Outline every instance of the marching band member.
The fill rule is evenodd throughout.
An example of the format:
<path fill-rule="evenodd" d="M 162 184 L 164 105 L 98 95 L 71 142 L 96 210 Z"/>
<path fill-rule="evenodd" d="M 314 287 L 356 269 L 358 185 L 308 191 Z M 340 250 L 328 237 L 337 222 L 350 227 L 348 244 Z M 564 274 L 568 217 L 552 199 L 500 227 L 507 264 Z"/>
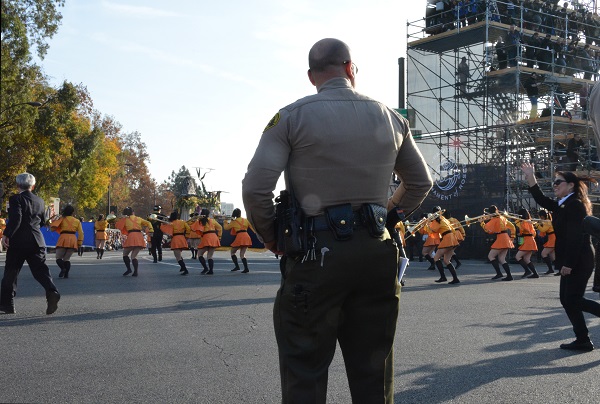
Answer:
<path fill-rule="evenodd" d="M 451 258 L 455 248 L 459 245 L 452 225 L 442 214 L 438 217 L 429 223 L 429 228 L 440 236 L 440 242 L 437 247 L 437 250 L 433 258 L 433 260 L 440 274 L 440 278 L 435 282 L 439 283 L 447 281 L 444 270 L 444 264 L 450 272 L 453 278 L 448 284 L 456 284 L 460 283 L 455 269 L 451 262 Z M 438 206 L 433 209 L 434 213 L 442 209 Z"/>
<path fill-rule="evenodd" d="M 523 219 L 521 220 L 516 219 L 515 223 L 519 230 L 519 234 L 523 237 L 523 243 L 519 247 L 518 251 L 515 258 L 525 271 L 521 278 L 540 278 L 531 259 L 533 252 L 537 250 L 537 244 L 534 237 L 536 233 L 531 220 L 531 215 L 527 209 L 522 208 L 518 211 L 518 215 Z"/>
<path fill-rule="evenodd" d="M 220 240 L 222 233 L 222 226 L 217 221 L 212 218 L 209 218 L 210 212 L 208 209 L 202 209 L 199 220 L 192 225 L 192 230 L 196 231 L 201 237 L 201 241 L 198 252 L 198 258 L 204 269 L 201 274 L 213 275 L 214 262 L 212 257 L 216 248 L 220 246 Z M 204 257 L 204 253 L 207 253 L 208 265 Z"/>
<path fill-rule="evenodd" d="M 70 258 L 74 251 L 77 251 L 83 242 L 84 236 L 81 223 L 77 218 L 73 217 L 74 209 L 73 205 L 66 205 L 59 219 L 51 223 L 51 230 L 59 233 L 60 235 L 56 245 L 56 251 L 55 255 L 57 264 L 61 270 L 59 274 L 59 278 L 68 278 L 69 273 L 71 266 Z"/>
<path fill-rule="evenodd" d="M 553 263 L 555 259 L 555 246 L 556 238 L 553 227 L 552 222 L 552 218 L 549 212 L 543 209 L 538 212 L 538 213 L 542 221 L 538 223 L 536 227 L 542 237 L 547 236 L 547 240 L 545 244 L 544 242 L 543 249 L 541 255 L 543 262 L 548 266 L 548 271 L 544 274 L 550 274 L 554 273 L 553 267 Z"/>
<path fill-rule="evenodd" d="M 0 240 L 2 238 L 4 230 L 6 227 L 6 222 L 4 218 L 0 217 Z M 0 252 L 3 252 L 3 243 L 0 241 Z"/>
<path fill-rule="evenodd" d="M 188 248 L 188 244 L 186 238 L 186 234 L 190 234 L 191 230 L 189 224 L 184 221 L 179 219 L 179 214 L 175 211 L 170 214 L 169 220 L 170 224 L 161 224 L 160 228 L 162 232 L 172 237 L 171 242 L 171 248 L 177 261 L 180 266 L 181 275 L 186 275 L 189 273 L 182 257 L 182 251 Z"/>
<path fill-rule="evenodd" d="M 190 230 L 189 234 L 185 234 L 188 240 L 188 244 L 190 249 L 192 253 L 192 259 L 197 259 L 197 253 L 201 238 L 199 234 L 195 231 Z M 187 222 L 190 228 L 198 218 L 199 216 L 197 212 L 191 213 L 191 218 Z"/>
<path fill-rule="evenodd" d="M 100 214 L 97 220 L 94 225 L 95 235 L 95 240 L 97 255 L 97 259 L 102 259 L 106 243 L 107 237 L 106 230 L 108 226 L 108 222 L 104 219 L 104 215 Z"/>
<path fill-rule="evenodd" d="M 464 228 L 458 219 L 452 217 L 451 212 L 445 211 L 444 215 L 451 224 L 453 229 L 454 229 L 456 238 L 459 246 L 464 240 L 466 235 Z M 457 246 L 454 251 L 452 257 L 456 261 L 456 265 L 455 269 L 458 269 L 462 265 L 456 253 Z"/>
<path fill-rule="evenodd" d="M 126 276 L 132 273 L 130 263 L 133 265 L 134 270 L 132 276 L 137 277 L 138 275 L 138 262 L 137 255 L 146 245 L 144 238 L 142 234 L 142 229 L 145 228 L 147 232 L 153 233 L 153 227 L 151 223 L 135 215 L 131 207 L 127 207 L 122 211 L 125 216 L 116 222 L 115 227 L 120 230 L 123 235 L 127 236 L 123 246 L 123 260 L 127 269 L 123 276 Z M 131 260 L 129 256 L 131 253 Z"/>
<path fill-rule="evenodd" d="M 153 257 L 153 263 L 158 263 L 156 262 L 162 261 L 162 251 L 163 233 L 160 228 L 161 226 L 161 221 L 151 219 L 150 221 L 152 224 L 153 231 L 151 234 L 151 244 L 150 253 Z M 157 219 L 166 220 L 167 218 L 161 213 L 162 209 L 161 205 L 155 205 L 153 210 L 153 214 L 157 215 Z"/>
<path fill-rule="evenodd" d="M 232 220 L 226 221 L 224 223 L 224 230 L 231 230 L 231 235 L 236 236 L 231 246 L 231 258 L 235 266 L 231 271 L 236 271 L 240 270 L 237 258 L 236 253 L 239 250 L 244 269 L 241 273 L 247 273 L 249 272 L 247 260 L 245 256 L 247 248 L 252 246 L 252 241 L 247 231 L 252 228 L 250 222 L 245 218 L 241 217 L 241 210 L 237 208 L 232 211 Z"/>
<path fill-rule="evenodd" d="M 436 248 L 439 245 L 440 241 L 439 233 L 432 231 L 428 224 L 419 229 L 419 233 L 423 236 L 427 236 L 426 240 L 425 240 L 423 245 L 422 252 L 423 256 L 430 262 L 430 266 L 428 270 L 435 270 L 435 264 L 434 260 L 431 255 L 431 254 Z"/>
<path fill-rule="evenodd" d="M 510 233 L 511 229 L 514 236 L 515 232 L 514 225 L 507 220 L 508 219 L 500 214 L 491 218 L 486 222 L 483 217 L 479 219 L 481 226 L 486 233 L 496 235 L 496 240 L 492 245 L 488 257 L 496 272 L 496 276 L 491 279 L 498 279 L 503 278 L 504 281 L 513 281 L 509 265 L 506 261 L 506 256 L 509 250 L 514 247 Z M 497 214 L 498 208 L 493 204 L 488 210 L 488 214 Z M 501 264 L 507 274 L 504 278 L 500 269 Z"/>

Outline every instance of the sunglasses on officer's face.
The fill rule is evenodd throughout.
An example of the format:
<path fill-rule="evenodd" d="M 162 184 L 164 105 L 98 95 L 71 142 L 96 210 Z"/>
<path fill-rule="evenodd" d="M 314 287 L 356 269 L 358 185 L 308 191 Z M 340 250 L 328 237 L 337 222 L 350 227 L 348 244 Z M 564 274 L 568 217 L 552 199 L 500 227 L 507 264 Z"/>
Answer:
<path fill-rule="evenodd" d="M 553 186 L 558 186 L 562 183 L 567 181 L 563 179 L 557 179 L 553 182 Z"/>

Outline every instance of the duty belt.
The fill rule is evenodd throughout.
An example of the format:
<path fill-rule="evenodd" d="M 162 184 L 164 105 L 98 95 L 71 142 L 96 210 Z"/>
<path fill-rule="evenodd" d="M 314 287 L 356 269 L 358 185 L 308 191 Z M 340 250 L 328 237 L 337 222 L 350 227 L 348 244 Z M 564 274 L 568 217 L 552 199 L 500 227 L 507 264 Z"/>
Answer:
<path fill-rule="evenodd" d="M 61 234 L 76 234 L 76 232 L 74 231 L 61 231 L 60 235 Z"/>
<path fill-rule="evenodd" d="M 328 225 L 326 215 L 320 215 L 318 216 L 310 217 L 313 221 L 313 231 L 322 231 L 330 229 Z M 354 227 L 362 226 L 362 217 L 359 211 L 353 211 L 354 221 Z"/>
<path fill-rule="evenodd" d="M 95 230 L 95 232 L 105 232 L 105 230 Z"/>

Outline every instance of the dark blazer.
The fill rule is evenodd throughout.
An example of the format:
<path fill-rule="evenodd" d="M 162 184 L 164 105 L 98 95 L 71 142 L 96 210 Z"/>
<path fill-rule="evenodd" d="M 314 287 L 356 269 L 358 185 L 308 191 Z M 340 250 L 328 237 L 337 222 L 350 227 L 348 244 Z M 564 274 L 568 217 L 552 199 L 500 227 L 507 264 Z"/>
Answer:
<path fill-rule="evenodd" d="M 30 191 L 24 191 L 9 198 L 8 224 L 3 234 L 9 238 L 10 248 L 14 247 L 19 248 L 36 247 L 34 246 L 42 247 L 46 246 L 40 227 L 45 224 L 46 220 L 45 211 L 45 204 L 42 198 L 35 195 Z"/>
<path fill-rule="evenodd" d="M 555 252 L 556 256 L 556 263 L 558 268 L 564 266 L 572 268 L 573 272 L 588 271 L 594 267 L 594 252 L 591 241 L 591 237 L 583 232 L 583 220 L 587 215 L 583 202 L 574 195 L 569 196 L 561 205 L 555 200 L 544 195 L 538 185 L 528 188 L 531 194 L 539 205 L 552 212 L 552 222 L 556 236 Z"/>

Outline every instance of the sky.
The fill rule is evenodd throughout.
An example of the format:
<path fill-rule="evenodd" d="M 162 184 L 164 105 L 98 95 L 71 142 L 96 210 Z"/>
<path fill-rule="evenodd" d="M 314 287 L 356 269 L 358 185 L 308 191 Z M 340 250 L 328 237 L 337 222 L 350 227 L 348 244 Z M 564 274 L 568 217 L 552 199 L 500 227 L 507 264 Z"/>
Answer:
<path fill-rule="evenodd" d="M 159 184 L 185 165 L 194 176 L 199 167 L 208 191 L 223 191 L 220 199 L 242 209 L 241 183 L 264 128 L 278 109 L 316 91 L 307 78 L 307 54 L 312 45 L 324 37 L 340 38 L 350 46 L 353 58 L 359 69 L 356 81 L 357 90 L 394 108 L 398 107 L 398 58 L 406 56 L 406 24 L 424 17 L 426 1 L 386 0 L 232 0 L 228 1 L 184 0 L 155 1 L 151 0 L 67 0 L 61 11 L 63 18 L 58 32 L 49 42 L 50 48 L 41 65 L 53 87 L 66 81 L 86 86 L 93 100 L 95 109 L 119 122 L 125 133 L 138 131 L 150 154 L 149 173 Z M 275 195 L 285 187 L 281 178 Z"/>

